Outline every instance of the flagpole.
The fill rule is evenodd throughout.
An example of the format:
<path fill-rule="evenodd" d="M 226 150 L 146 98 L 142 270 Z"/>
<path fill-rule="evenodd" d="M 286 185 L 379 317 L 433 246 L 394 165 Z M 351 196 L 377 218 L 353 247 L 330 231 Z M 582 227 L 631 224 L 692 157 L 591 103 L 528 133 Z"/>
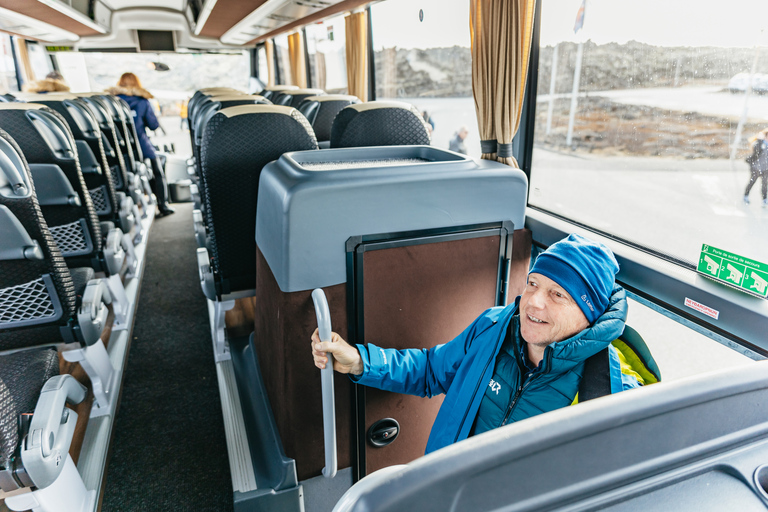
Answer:
<path fill-rule="evenodd" d="M 572 145 L 573 132 L 575 121 L 575 115 L 577 107 L 583 52 L 583 38 L 578 38 L 582 40 L 578 44 L 574 74 L 570 108 L 568 128 L 566 140 L 566 146 L 570 148 Z M 576 21 L 574 27 L 574 33 L 577 34 L 583 27 L 585 17 L 586 5 L 586 0 L 582 0 L 581 5 L 577 13 Z"/>
<path fill-rule="evenodd" d="M 575 116 L 577 105 L 583 54 L 583 42 L 579 42 L 578 47 L 573 81 L 568 128 L 566 140 L 566 147 L 572 147 L 572 139 L 575 120 Z"/>
<path fill-rule="evenodd" d="M 551 75 L 549 97 L 549 101 L 547 113 L 546 134 L 548 135 L 551 133 L 553 110 L 555 90 L 556 85 L 557 67 L 559 43 L 555 43 L 553 52 L 551 70 Z"/>

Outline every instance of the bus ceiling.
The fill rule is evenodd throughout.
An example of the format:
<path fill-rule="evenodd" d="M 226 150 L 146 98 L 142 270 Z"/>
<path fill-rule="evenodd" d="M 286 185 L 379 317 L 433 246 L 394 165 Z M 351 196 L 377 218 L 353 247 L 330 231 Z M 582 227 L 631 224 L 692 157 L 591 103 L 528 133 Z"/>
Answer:
<path fill-rule="evenodd" d="M 181 51 L 222 51 L 240 49 L 252 46 L 264 40 L 343 12 L 363 8 L 370 0 L 246 0 L 99 0 L 66 2 L 59 0 L 0 0 L 0 30 L 46 43 L 82 51 L 168 52 Z"/>

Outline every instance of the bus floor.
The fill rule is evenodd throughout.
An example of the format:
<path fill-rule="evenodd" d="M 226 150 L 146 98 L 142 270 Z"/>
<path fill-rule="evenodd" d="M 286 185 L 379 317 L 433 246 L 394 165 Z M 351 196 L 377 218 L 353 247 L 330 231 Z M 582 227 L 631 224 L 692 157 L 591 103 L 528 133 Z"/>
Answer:
<path fill-rule="evenodd" d="M 192 203 L 174 204 L 177 214 L 155 220 L 149 240 L 146 265 L 120 403 L 114 428 L 111 458 L 108 464 L 102 508 L 104 512 L 151 511 L 224 511 L 233 509 L 233 497 L 223 422 L 205 298 L 200 290 L 196 260 L 196 246 L 192 224 Z"/>

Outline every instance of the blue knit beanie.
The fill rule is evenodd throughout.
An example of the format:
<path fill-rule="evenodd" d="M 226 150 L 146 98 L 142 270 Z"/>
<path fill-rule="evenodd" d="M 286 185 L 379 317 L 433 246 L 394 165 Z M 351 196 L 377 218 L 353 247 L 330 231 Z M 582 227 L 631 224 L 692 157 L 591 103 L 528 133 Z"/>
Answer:
<path fill-rule="evenodd" d="M 595 242 L 576 234 L 571 234 L 568 238 L 557 242 L 538 256 L 530 272 L 538 273 L 551 279 L 563 288 L 575 301 L 591 324 L 606 311 L 615 283 L 615 274 L 619 271 L 619 266 L 611 250 L 602 244 Z"/>

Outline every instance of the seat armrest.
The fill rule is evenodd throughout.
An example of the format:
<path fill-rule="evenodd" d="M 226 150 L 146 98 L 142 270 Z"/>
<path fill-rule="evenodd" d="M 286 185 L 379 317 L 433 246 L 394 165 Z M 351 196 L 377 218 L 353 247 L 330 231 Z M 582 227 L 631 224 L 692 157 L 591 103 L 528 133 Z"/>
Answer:
<path fill-rule="evenodd" d="M 107 320 L 108 312 L 106 305 L 111 303 L 112 299 L 107 286 L 102 279 L 94 279 L 89 281 L 82 298 L 81 304 L 77 314 L 79 327 L 85 344 L 89 346 L 99 341 Z"/>
<path fill-rule="evenodd" d="M 207 233 L 202 212 L 199 210 L 193 210 L 193 225 L 196 239 L 198 247 L 207 247 Z"/>
<path fill-rule="evenodd" d="M 120 228 L 125 233 L 130 233 L 138 219 L 135 216 L 133 210 L 134 204 L 133 199 L 127 196 L 122 192 L 118 192 L 118 198 L 120 205 L 118 214 L 120 222 Z"/>
<path fill-rule="evenodd" d="M 21 459 L 26 472 L 36 488 L 46 488 L 56 480 L 64 467 L 63 461 L 68 455 L 77 420 L 77 414 L 64 406 L 68 402 L 74 404 L 82 402 L 88 390 L 70 375 L 59 375 L 48 380 L 44 386 L 39 398 L 30 424 L 29 431 L 21 446 Z"/>
<path fill-rule="evenodd" d="M 109 230 L 103 250 L 105 260 L 107 269 L 110 275 L 115 275 L 119 273 L 126 258 L 126 253 L 122 245 L 123 232 L 118 228 L 113 228 Z"/>
<path fill-rule="evenodd" d="M 193 200 L 194 208 L 200 210 L 201 208 L 201 201 L 200 196 L 199 189 L 198 185 L 193 183 L 190 187 L 190 195 Z"/>
<path fill-rule="evenodd" d="M 207 249 L 203 247 L 197 249 L 199 277 L 202 290 L 206 298 L 213 301 L 217 300 L 216 292 L 213 274 Z"/>

